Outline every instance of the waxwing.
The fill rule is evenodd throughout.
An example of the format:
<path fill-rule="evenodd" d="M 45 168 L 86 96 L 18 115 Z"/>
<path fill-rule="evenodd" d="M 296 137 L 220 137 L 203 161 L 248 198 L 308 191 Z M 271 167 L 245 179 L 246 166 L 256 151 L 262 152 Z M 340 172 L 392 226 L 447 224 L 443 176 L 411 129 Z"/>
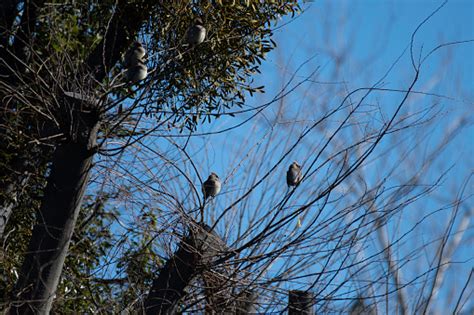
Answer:
<path fill-rule="evenodd" d="M 133 83 L 137 83 L 140 81 L 144 80 L 147 76 L 147 67 L 143 62 L 139 62 L 138 64 L 127 69 L 126 74 L 128 80 Z"/>
<path fill-rule="evenodd" d="M 214 197 L 220 192 L 221 188 L 221 183 L 219 178 L 218 175 L 212 172 L 209 176 L 207 180 L 203 183 L 202 190 L 204 195 L 204 199 L 206 199 L 209 197 Z"/>
<path fill-rule="evenodd" d="M 134 42 L 132 46 L 128 51 L 125 56 L 124 61 L 124 66 L 125 68 L 129 68 L 137 65 L 142 62 L 144 57 L 146 53 L 146 51 L 142 44 L 139 42 Z"/>
<path fill-rule="evenodd" d="M 193 25 L 192 25 L 187 29 L 185 39 L 187 44 L 194 46 L 201 44 L 204 40 L 206 36 L 206 30 L 204 26 L 203 27 L 203 22 L 201 18 L 196 18 Z"/>
<path fill-rule="evenodd" d="M 297 162 L 293 162 L 290 166 L 287 172 L 287 185 L 290 186 L 295 186 L 299 184 L 302 178 L 301 167 Z"/>

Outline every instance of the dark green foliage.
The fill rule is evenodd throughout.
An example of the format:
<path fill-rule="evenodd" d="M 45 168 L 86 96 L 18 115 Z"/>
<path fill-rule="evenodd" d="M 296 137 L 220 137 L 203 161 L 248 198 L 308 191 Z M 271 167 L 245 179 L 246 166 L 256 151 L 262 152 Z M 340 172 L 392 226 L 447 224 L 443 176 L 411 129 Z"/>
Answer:
<path fill-rule="evenodd" d="M 87 196 L 84 206 L 80 213 L 76 230 L 71 241 L 69 250 L 69 254 L 66 260 L 62 278 L 57 293 L 58 297 L 52 308 L 60 313 L 78 313 L 97 312 L 109 302 L 112 296 L 112 283 L 102 282 L 98 281 L 103 273 L 100 269 L 101 264 L 104 257 L 114 245 L 114 239 L 111 226 L 113 219 L 116 214 L 117 210 L 106 206 L 107 197 L 96 198 L 91 196 Z"/>
<path fill-rule="evenodd" d="M 258 4 L 247 4 L 222 5 L 217 2 L 213 4 L 207 3 L 198 7 L 181 2 L 174 2 L 174 4 L 156 8 L 151 22 L 155 29 L 149 29 L 151 53 L 150 62 L 157 73 L 154 77 L 147 113 L 155 113 L 159 121 L 170 117 L 174 126 L 194 130 L 197 124 L 224 113 L 235 106 L 241 107 L 244 103 L 246 92 L 253 93 L 259 91 L 263 91 L 262 87 L 253 88 L 251 76 L 258 72 L 258 67 L 267 53 L 276 46 L 271 39 L 272 32 L 270 23 L 282 15 L 296 12 L 299 8 L 293 3 L 266 2 Z M 201 16 L 208 33 L 206 39 L 200 46 L 192 48 L 182 45 L 183 37 L 187 29 L 196 16 Z"/>

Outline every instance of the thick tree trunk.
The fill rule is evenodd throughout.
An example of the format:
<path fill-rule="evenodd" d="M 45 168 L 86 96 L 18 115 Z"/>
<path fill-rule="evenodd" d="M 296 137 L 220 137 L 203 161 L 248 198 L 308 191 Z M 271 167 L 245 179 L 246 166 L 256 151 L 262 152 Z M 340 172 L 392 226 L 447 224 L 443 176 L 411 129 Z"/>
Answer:
<path fill-rule="evenodd" d="M 91 167 L 97 134 L 98 126 L 98 120 L 96 115 L 78 113 L 75 120 L 80 130 L 76 138 L 64 144 L 59 145 L 54 153 L 51 170 L 40 211 L 37 215 L 37 220 L 16 287 L 14 301 L 9 310 L 9 314 L 46 314 L 50 311 L 65 259 L 70 241 L 79 212 Z"/>
<path fill-rule="evenodd" d="M 177 252 L 168 261 L 161 271 L 158 277 L 154 279 L 153 283 L 148 296 L 145 302 L 145 312 L 147 315 L 156 314 L 175 314 L 177 304 L 184 295 L 186 287 L 197 274 L 208 268 L 212 260 L 217 259 L 227 250 L 224 241 L 218 237 L 215 233 L 211 233 L 208 226 L 204 225 L 197 228 L 197 231 L 191 231 L 189 236 L 183 240 Z"/>
<path fill-rule="evenodd" d="M 98 118 L 96 114 L 72 112 L 61 113 L 55 110 L 53 114 L 67 121 L 71 117 L 75 128 L 70 129 L 68 123 L 64 125 L 65 135 L 71 137 L 68 141 L 57 146 L 51 164 L 51 172 L 29 246 L 13 296 L 13 302 L 9 310 L 9 314 L 45 314 L 50 311 L 70 241 L 78 215 L 92 162 L 98 127 Z M 97 81 L 102 81 L 111 67 L 120 59 L 120 55 L 134 39 L 134 35 L 149 17 L 149 13 L 156 2 L 144 0 L 139 11 L 135 2 L 121 1 L 115 7 L 115 12 L 102 42 L 96 46 L 85 62 L 94 74 Z M 44 0 L 23 1 L 9 0 L 0 0 L 0 33 L 10 26 L 15 17 L 16 8 L 19 3 L 24 3 L 19 29 L 15 34 L 4 32 L 0 36 L 0 73 L 3 81 L 12 87 L 16 84 L 15 77 L 22 73 L 23 62 L 13 63 L 16 58 L 25 61 L 23 48 L 31 42 L 31 33 L 37 21 L 37 14 L 44 4 Z M 9 204 L 5 204 L 5 218 L 9 216 L 13 207 Z M 13 46 L 6 50 L 6 44 L 11 40 L 10 35 L 14 35 Z M 16 72 L 15 76 L 11 75 L 8 65 Z M 69 130 L 75 130 L 79 134 L 70 134 Z M 74 110 L 82 106 L 68 106 Z M 73 98 L 78 95 L 68 95 Z"/>

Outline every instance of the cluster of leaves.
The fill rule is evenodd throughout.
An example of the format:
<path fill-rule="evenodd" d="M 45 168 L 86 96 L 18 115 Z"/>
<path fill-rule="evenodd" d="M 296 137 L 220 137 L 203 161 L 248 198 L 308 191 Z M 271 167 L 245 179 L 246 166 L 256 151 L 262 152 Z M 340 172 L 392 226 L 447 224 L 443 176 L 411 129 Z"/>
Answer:
<path fill-rule="evenodd" d="M 54 111 L 59 107 L 53 100 L 54 86 L 61 82 L 69 82 L 64 79 L 72 71 L 74 66 L 80 64 L 87 53 L 87 49 L 97 41 L 96 33 L 91 31 L 97 26 L 97 17 L 105 13 L 104 6 L 101 2 L 79 4 L 75 1 L 69 1 L 60 5 L 53 2 L 41 8 L 38 19 L 29 35 L 22 33 L 20 24 L 16 29 L 17 40 L 9 43 L 10 55 L 15 50 L 14 45 L 22 44 L 21 54 L 12 56 L 13 60 L 21 59 L 21 65 L 13 75 L 3 77 L 0 87 L 2 113 L 0 118 L 2 139 L 0 143 L 0 180 L 3 188 L 12 185 L 14 194 L 3 189 L 0 194 L 0 203 L 5 206 L 11 202 L 15 205 L 4 232 L 1 252 L 2 260 L 0 290 L 3 301 L 9 301 L 7 297 L 17 279 L 23 258 L 22 254 L 26 251 L 35 219 L 35 215 L 39 208 L 45 185 L 53 149 L 58 140 L 53 136 L 58 132 L 57 124 L 58 114 Z M 19 178 L 27 178 L 24 185 L 19 185 Z M 27 41 L 20 40 L 24 36 L 29 36 Z M 81 10 L 76 8 L 82 4 Z"/>
<path fill-rule="evenodd" d="M 16 40 L 9 43 L 7 55 L 20 65 L 16 70 L 14 74 L 4 77 L 0 86 L 0 94 L 2 101 L 1 133 L 4 138 L 0 152 L 2 168 L 8 168 L 16 153 L 28 151 L 34 146 L 36 151 L 44 151 L 46 146 L 52 146 L 56 145 L 56 140 L 46 140 L 58 132 L 57 125 L 62 113 L 57 111 L 59 107 L 56 96 L 60 90 L 68 90 L 66 86 L 83 84 L 77 81 L 77 73 L 89 51 L 90 47 L 97 45 L 101 35 L 95 31 L 103 26 L 100 17 L 104 18 L 110 5 L 109 1 L 84 1 L 80 3 L 76 1 L 53 1 L 42 7 L 38 13 L 39 17 L 29 34 L 23 34 L 18 25 L 16 31 Z M 28 157 L 29 161 L 34 157 Z"/>
<path fill-rule="evenodd" d="M 113 236 L 110 227 L 115 209 L 104 210 L 102 201 L 93 200 L 93 196 L 88 196 L 78 220 L 78 225 L 70 245 L 70 251 L 67 257 L 62 277 L 57 293 L 58 297 L 53 308 L 59 312 L 74 313 L 88 313 L 93 312 L 99 308 L 106 306 L 112 295 L 113 285 L 109 283 L 93 282 L 94 274 L 108 250 L 113 247 Z M 27 249 L 35 219 L 35 214 L 40 205 L 41 195 L 45 185 L 45 180 L 39 176 L 35 176 L 30 182 L 28 189 L 13 213 L 6 228 L 3 246 L 0 252 L 2 263 L 0 270 L 0 295 L 3 301 L 8 301 L 13 288 L 18 278 L 23 257 L 22 255 Z M 36 179 L 41 179 L 41 183 L 35 183 Z"/>
<path fill-rule="evenodd" d="M 101 307 L 105 307 L 111 299 L 113 288 L 112 283 L 96 281 L 97 268 L 103 263 L 103 258 L 106 254 L 114 245 L 114 237 L 111 228 L 113 219 L 117 214 L 117 210 L 109 207 L 105 207 L 107 196 L 102 196 L 102 198 L 97 198 L 89 195 L 85 197 L 86 201 L 81 211 L 77 226 L 70 245 L 69 254 L 66 259 L 65 266 L 63 270 L 62 278 L 57 291 L 57 298 L 54 304 L 54 308 L 57 312 L 70 313 L 96 313 Z"/>
<path fill-rule="evenodd" d="M 272 34 L 271 23 L 283 15 L 296 13 L 299 9 L 298 5 L 290 1 L 285 3 L 264 1 L 259 3 L 242 2 L 229 5 L 209 2 L 194 4 L 183 2 L 175 2 L 171 5 L 158 6 L 152 16 L 149 45 L 151 66 L 157 70 L 152 79 L 151 100 L 146 111 L 156 114 L 158 120 L 170 119 L 173 126 L 183 129 L 195 130 L 197 124 L 226 113 L 234 106 L 243 107 L 246 93 L 263 92 L 263 87 L 253 87 L 251 76 L 260 71 L 258 68 L 267 53 L 276 46 L 271 39 Z M 186 31 L 196 17 L 202 18 L 207 34 L 205 42 L 196 47 L 189 47 L 182 42 Z"/>
<path fill-rule="evenodd" d="M 40 17 L 38 21 L 33 49 L 35 54 L 41 57 L 52 57 L 54 53 L 63 58 L 67 57 L 77 65 L 83 63 L 85 59 L 93 48 L 98 45 L 102 38 L 106 22 L 111 16 L 113 12 L 111 8 L 116 1 L 101 1 L 94 0 L 86 1 L 79 1 L 69 0 L 67 1 L 53 1 L 46 4 L 41 10 Z M 41 55 L 46 53 L 50 55 Z"/>
<path fill-rule="evenodd" d="M 22 253 L 27 250 L 28 245 L 35 219 L 35 215 L 40 206 L 40 202 L 46 182 L 42 176 L 37 174 L 45 171 L 44 164 L 42 168 L 36 171 L 39 173 L 32 173 L 27 185 L 22 193 L 21 198 L 18 198 L 18 202 L 13 210 L 9 221 L 5 228 L 0 250 L 0 283 L 0 296 L 3 301 L 8 301 L 10 297 L 9 295 L 18 279 L 23 258 Z"/>
<path fill-rule="evenodd" d="M 149 242 L 150 240 L 149 234 L 146 234 L 139 239 L 132 241 L 129 248 L 127 249 L 117 265 L 118 270 L 123 270 L 126 277 L 119 299 L 124 306 L 130 306 L 134 305 L 135 301 L 140 300 L 147 294 L 152 284 L 153 279 L 156 277 L 157 270 L 162 266 L 164 261 L 162 259 L 153 249 Z"/>
<path fill-rule="evenodd" d="M 143 217 L 139 220 L 140 228 L 135 231 L 129 231 L 126 236 L 118 236 L 114 233 L 113 222 L 120 212 L 117 208 L 108 206 L 107 200 L 116 196 L 108 195 L 97 198 L 88 194 L 86 202 L 81 211 L 76 230 L 72 240 L 55 301 L 53 307 L 56 312 L 75 313 L 119 312 L 125 309 L 131 307 L 147 293 L 149 289 L 157 271 L 163 264 L 163 259 L 150 244 L 155 240 L 151 231 L 158 230 L 157 221 L 152 212 L 143 212 Z M 110 257 L 110 253 L 114 253 L 114 257 Z M 150 231 L 143 234 L 143 230 Z"/>

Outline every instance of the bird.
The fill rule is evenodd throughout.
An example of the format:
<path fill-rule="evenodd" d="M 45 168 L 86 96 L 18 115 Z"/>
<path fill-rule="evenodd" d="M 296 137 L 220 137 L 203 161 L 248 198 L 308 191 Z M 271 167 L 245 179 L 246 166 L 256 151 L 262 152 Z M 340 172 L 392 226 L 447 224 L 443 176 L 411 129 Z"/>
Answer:
<path fill-rule="evenodd" d="M 290 186 L 297 186 L 300 182 L 302 178 L 301 167 L 297 162 L 293 162 L 289 167 L 288 171 L 287 172 L 287 185 Z"/>
<path fill-rule="evenodd" d="M 217 174 L 213 172 L 212 171 L 207 180 L 203 183 L 202 188 L 203 193 L 204 197 L 204 202 L 200 209 L 201 218 L 201 222 L 204 222 L 204 208 L 206 200 L 210 197 L 214 197 L 220 192 L 221 188 L 221 183 L 219 178 Z"/>
<path fill-rule="evenodd" d="M 205 200 L 210 197 L 214 197 L 220 192 L 221 188 L 221 183 L 219 178 L 217 174 L 213 172 L 212 171 L 208 178 L 203 184 L 202 189 L 204 196 Z"/>
<path fill-rule="evenodd" d="M 194 46 L 201 44 L 204 40 L 206 36 L 206 30 L 204 26 L 203 27 L 203 22 L 201 18 L 200 19 L 199 17 L 194 19 L 194 24 L 192 25 L 187 29 L 185 39 L 187 44 Z"/>
<path fill-rule="evenodd" d="M 133 83 L 136 83 L 143 80 L 147 77 L 148 72 L 147 71 L 147 67 L 143 62 L 139 62 L 138 64 L 127 69 L 126 74 L 128 80 Z"/>
<path fill-rule="evenodd" d="M 136 66 L 141 62 L 143 62 L 143 59 L 146 54 L 146 50 L 145 49 L 141 43 L 137 41 L 138 42 L 134 42 L 132 46 L 127 52 L 124 59 L 124 66 L 125 68 L 129 68 L 135 66 Z"/>

